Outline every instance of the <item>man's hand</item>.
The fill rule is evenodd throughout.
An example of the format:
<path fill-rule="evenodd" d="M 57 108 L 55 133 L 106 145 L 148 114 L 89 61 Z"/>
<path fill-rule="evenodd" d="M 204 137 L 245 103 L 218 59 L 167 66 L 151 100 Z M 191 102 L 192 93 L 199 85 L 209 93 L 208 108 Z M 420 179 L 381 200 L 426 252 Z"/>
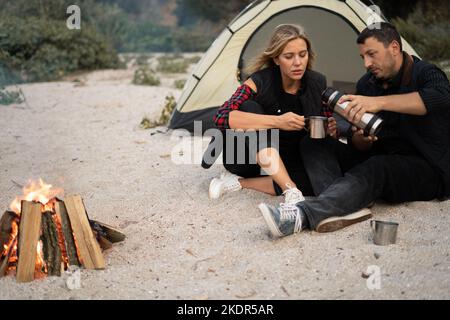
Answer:
<path fill-rule="evenodd" d="M 338 103 L 342 103 L 347 101 L 349 102 L 347 106 L 344 111 L 344 115 L 350 123 L 356 124 L 359 123 L 362 117 L 366 112 L 375 113 L 382 111 L 381 102 L 379 101 L 379 97 L 371 97 L 356 95 L 345 95 L 341 97 Z"/>
<path fill-rule="evenodd" d="M 337 138 L 337 124 L 336 120 L 332 117 L 331 117 L 329 118 L 328 119 L 328 123 L 327 134 L 335 139 Z"/>
<path fill-rule="evenodd" d="M 286 113 L 281 115 L 277 117 L 278 123 L 277 127 L 282 130 L 289 131 L 299 131 L 305 128 L 305 119 L 304 117 L 292 112 L 288 112 Z"/>
<path fill-rule="evenodd" d="M 364 130 L 356 128 L 355 126 L 352 126 L 353 135 L 352 136 L 352 143 L 355 148 L 359 150 L 364 151 L 369 150 L 372 146 L 373 142 L 377 141 L 378 137 L 372 135 L 366 136 L 364 134 Z"/>

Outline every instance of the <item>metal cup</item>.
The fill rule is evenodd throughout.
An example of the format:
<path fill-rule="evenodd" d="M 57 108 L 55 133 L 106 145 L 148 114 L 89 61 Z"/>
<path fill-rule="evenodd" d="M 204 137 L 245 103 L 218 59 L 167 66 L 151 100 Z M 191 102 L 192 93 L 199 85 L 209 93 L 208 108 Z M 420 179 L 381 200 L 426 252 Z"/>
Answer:
<path fill-rule="evenodd" d="M 309 133 L 310 138 L 315 139 L 323 139 L 326 137 L 327 133 L 328 122 L 328 118 L 320 116 L 312 116 L 310 117 L 305 119 L 306 123 L 306 129 Z"/>
<path fill-rule="evenodd" d="M 374 244 L 379 245 L 384 245 L 395 244 L 397 236 L 398 223 L 392 222 L 383 221 L 375 220 L 370 220 L 370 224 L 373 231 L 373 240 Z"/>

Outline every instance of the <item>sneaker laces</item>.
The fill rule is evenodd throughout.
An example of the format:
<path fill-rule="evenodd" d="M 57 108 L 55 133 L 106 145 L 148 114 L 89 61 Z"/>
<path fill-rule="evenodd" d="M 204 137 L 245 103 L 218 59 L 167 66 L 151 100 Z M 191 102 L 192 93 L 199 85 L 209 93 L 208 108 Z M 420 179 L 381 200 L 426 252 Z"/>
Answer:
<path fill-rule="evenodd" d="M 298 188 L 294 188 L 288 183 L 285 185 L 289 188 L 283 192 L 283 194 L 285 198 L 285 203 L 288 204 L 295 204 L 299 202 L 304 201 L 305 199 L 302 193 Z"/>
<path fill-rule="evenodd" d="M 301 231 L 302 225 L 300 210 L 295 204 L 289 203 L 280 203 L 280 220 L 294 220 L 295 218 L 294 233 Z"/>

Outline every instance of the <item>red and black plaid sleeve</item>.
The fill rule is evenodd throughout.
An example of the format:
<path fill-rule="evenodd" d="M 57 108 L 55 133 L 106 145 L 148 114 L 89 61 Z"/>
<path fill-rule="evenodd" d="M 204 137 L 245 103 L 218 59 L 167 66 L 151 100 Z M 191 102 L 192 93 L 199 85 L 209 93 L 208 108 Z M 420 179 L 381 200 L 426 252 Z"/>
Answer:
<path fill-rule="evenodd" d="M 213 119 L 215 126 L 220 129 L 229 129 L 229 113 L 234 110 L 238 110 L 243 103 L 248 100 L 254 97 L 255 93 L 247 84 L 242 84 L 236 91 L 229 100 L 224 103 L 218 110 Z"/>

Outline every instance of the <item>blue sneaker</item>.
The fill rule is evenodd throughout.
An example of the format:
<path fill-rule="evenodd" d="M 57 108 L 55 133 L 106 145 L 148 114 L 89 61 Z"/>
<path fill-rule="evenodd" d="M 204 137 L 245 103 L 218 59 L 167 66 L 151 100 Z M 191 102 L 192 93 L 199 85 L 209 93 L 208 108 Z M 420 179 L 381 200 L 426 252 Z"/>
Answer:
<path fill-rule="evenodd" d="M 259 208 L 268 226 L 273 238 L 277 238 L 290 235 L 301 231 L 302 229 L 303 222 L 305 219 L 304 215 L 298 207 L 292 204 L 288 204 L 284 203 L 280 204 L 280 206 L 275 208 L 264 203 L 259 204 Z"/>

